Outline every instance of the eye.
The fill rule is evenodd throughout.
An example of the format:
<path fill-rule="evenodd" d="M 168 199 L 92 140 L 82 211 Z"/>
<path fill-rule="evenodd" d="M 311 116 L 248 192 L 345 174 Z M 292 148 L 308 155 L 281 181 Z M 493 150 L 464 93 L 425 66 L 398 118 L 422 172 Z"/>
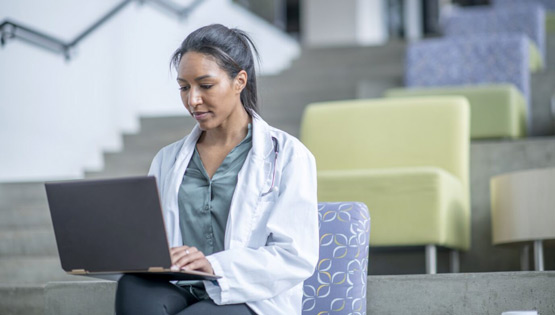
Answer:
<path fill-rule="evenodd" d="M 190 87 L 188 86 L 180 86 L 179 89 L 181 91 L 188 91 Z"/>
<path fill-rule="evenodd" d="M 202 85 L 200 86 L 204 89 L 209 89 L 214 85 Z"/>

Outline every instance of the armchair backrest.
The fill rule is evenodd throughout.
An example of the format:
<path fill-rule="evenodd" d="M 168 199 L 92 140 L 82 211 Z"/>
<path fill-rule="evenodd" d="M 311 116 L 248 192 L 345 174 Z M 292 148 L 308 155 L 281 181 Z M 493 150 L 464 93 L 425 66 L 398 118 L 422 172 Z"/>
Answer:
<path fill-rule="evenodd" d="M 370 225 L 370 219 L 368 210 L 365 204 L 358 202 L 327 202 L 319 204 L 320 249 L 319 260 L 314 274 L 304 282 L 303 293 L 303 315 L 315 314 L 366 314 L 366 294 Z"/>
<path fill-rule="evenodd" d="M 446 16 L 442 24 L 442 28 L 445 35 L 449 36 L 470 35 L 487 33 L 494 34 L 520 33 L 525 35 L 535 43 L 543 58 L 545 58 L 545 44 L 546 40 L 545 19 L 545 7 L 541 4 L 527 0 L 525 1 L 519 1 L 521 5 L 499 5 L 494 7 L 488 6 L 480 6 L 454 10 L 451 14 Z"/>
<path fill-rule="evenodd" d="M 524 4 L 535 3 L 542 5 L 547 11 L 555 11 L 555 0 L 528 0 L 524 1 L 520 0 L 492 0 L 492 4 L 497 7 L 519 6 L 520 6 Z"/>
<path fill-rule="evenodd" d="M 306 109 L 301 126 L 301 140 L 315 156 L 318 170 L 377 169 L 401 167 L 435 167 L 442 168 L 461 180 L 462 185 L 468 189 L 469 163 L 469 106 L 466 98 L 455 96 L 356 100 L 310 104 Z"/>

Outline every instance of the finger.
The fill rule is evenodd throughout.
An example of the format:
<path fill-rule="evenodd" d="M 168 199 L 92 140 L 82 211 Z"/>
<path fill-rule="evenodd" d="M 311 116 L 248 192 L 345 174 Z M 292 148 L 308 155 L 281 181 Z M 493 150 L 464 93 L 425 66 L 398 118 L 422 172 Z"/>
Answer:
<path fill-rule="evenodd" d="M 170 256 L 172 263 L 172 264 L 183 255 L 181 254 L 184 250 L 183 247 L 185 246 L 181 246 L 179 247 L 175 247 L 170 249 Z"/>
<path fill-rule="evenodd" d="M 182 246 L 178 248 L 173 252 L 175 256 L 186 255 L 193 253 L 198 252 L 198 250 L 196 247 Z"/>
<path fill-rule="evenodd" d="M 193 246 L 194 247 L 189 247 L 188 249 L 189 253 L 193 253 L 200 252 L 197 248 Z"/>
<path fill-rule="evenodd" d="M 190 247 L 185 245 L 185 246 L 174 247 L 170 249 L 170 253 L 172 256 L 189 249 Z"/>
<path fill-rule="evenodd" d="M 171 258 L 172 264 L 174 264 L 185 256 L 191 253 L 191 252 L 198 251 L 196 248 L 187 246 L 180 246 L 182 247 L 177 247 L 173 248 L 171 254 Z"/>
<path fill-rule="evenodd" d="M 186 255 L 181 258 L 175 262 L 175 266 L 176 265 L 180 268 L 196 260 L 204 258 L 204 254 L 202 252 L 198 251 L 197 252 Z"/>
<path fill-rule="evenodd" d="M 189 270 L 194 270 L 206 272 L 211 274 L 215 274 L 212 267 L 210 263 L 206 258 L 202 258 L 194 261 L 183 267 L 184 269 Z"/>

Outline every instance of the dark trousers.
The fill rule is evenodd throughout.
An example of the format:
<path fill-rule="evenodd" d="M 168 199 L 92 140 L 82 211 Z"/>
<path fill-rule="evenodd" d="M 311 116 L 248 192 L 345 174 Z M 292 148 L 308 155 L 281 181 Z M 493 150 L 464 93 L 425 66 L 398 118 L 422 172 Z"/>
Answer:
<path fill-rule="evenodd" d="M 142 314 L 161 315 L 218 314 L 241 315 L 250 315 L 255 313 L 245 304 L 216 305 L 211 299 L 201 300 L 197 299 L 190 291 L 183 287 L 178 286 L 164 280 L 128 274 L 119 279 L 116 295 L 116 315 L 134 314 L 138 315 Z"/>

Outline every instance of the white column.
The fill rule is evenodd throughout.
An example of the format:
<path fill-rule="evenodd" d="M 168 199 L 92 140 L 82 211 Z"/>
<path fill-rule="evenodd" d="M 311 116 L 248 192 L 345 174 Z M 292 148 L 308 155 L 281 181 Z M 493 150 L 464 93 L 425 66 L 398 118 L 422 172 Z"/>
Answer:
<path fill-rule="evenodd" d="M 422 8 L 421 1 L 417 0 L 404 0 L 404 14 L 405 36 L 406 39 L 411 41 L 420 39 L 422 37 L 423 29 L 422 12 Z"/>
<path fill-rule="evenodd" d="M 358 45 L 374 45 L 383 44 L 387 39 L 386 19 L 385 8 L 385 0 L 302 0 L 301 5 L 302 34 L 304 45 L 312 47 Z"/>

